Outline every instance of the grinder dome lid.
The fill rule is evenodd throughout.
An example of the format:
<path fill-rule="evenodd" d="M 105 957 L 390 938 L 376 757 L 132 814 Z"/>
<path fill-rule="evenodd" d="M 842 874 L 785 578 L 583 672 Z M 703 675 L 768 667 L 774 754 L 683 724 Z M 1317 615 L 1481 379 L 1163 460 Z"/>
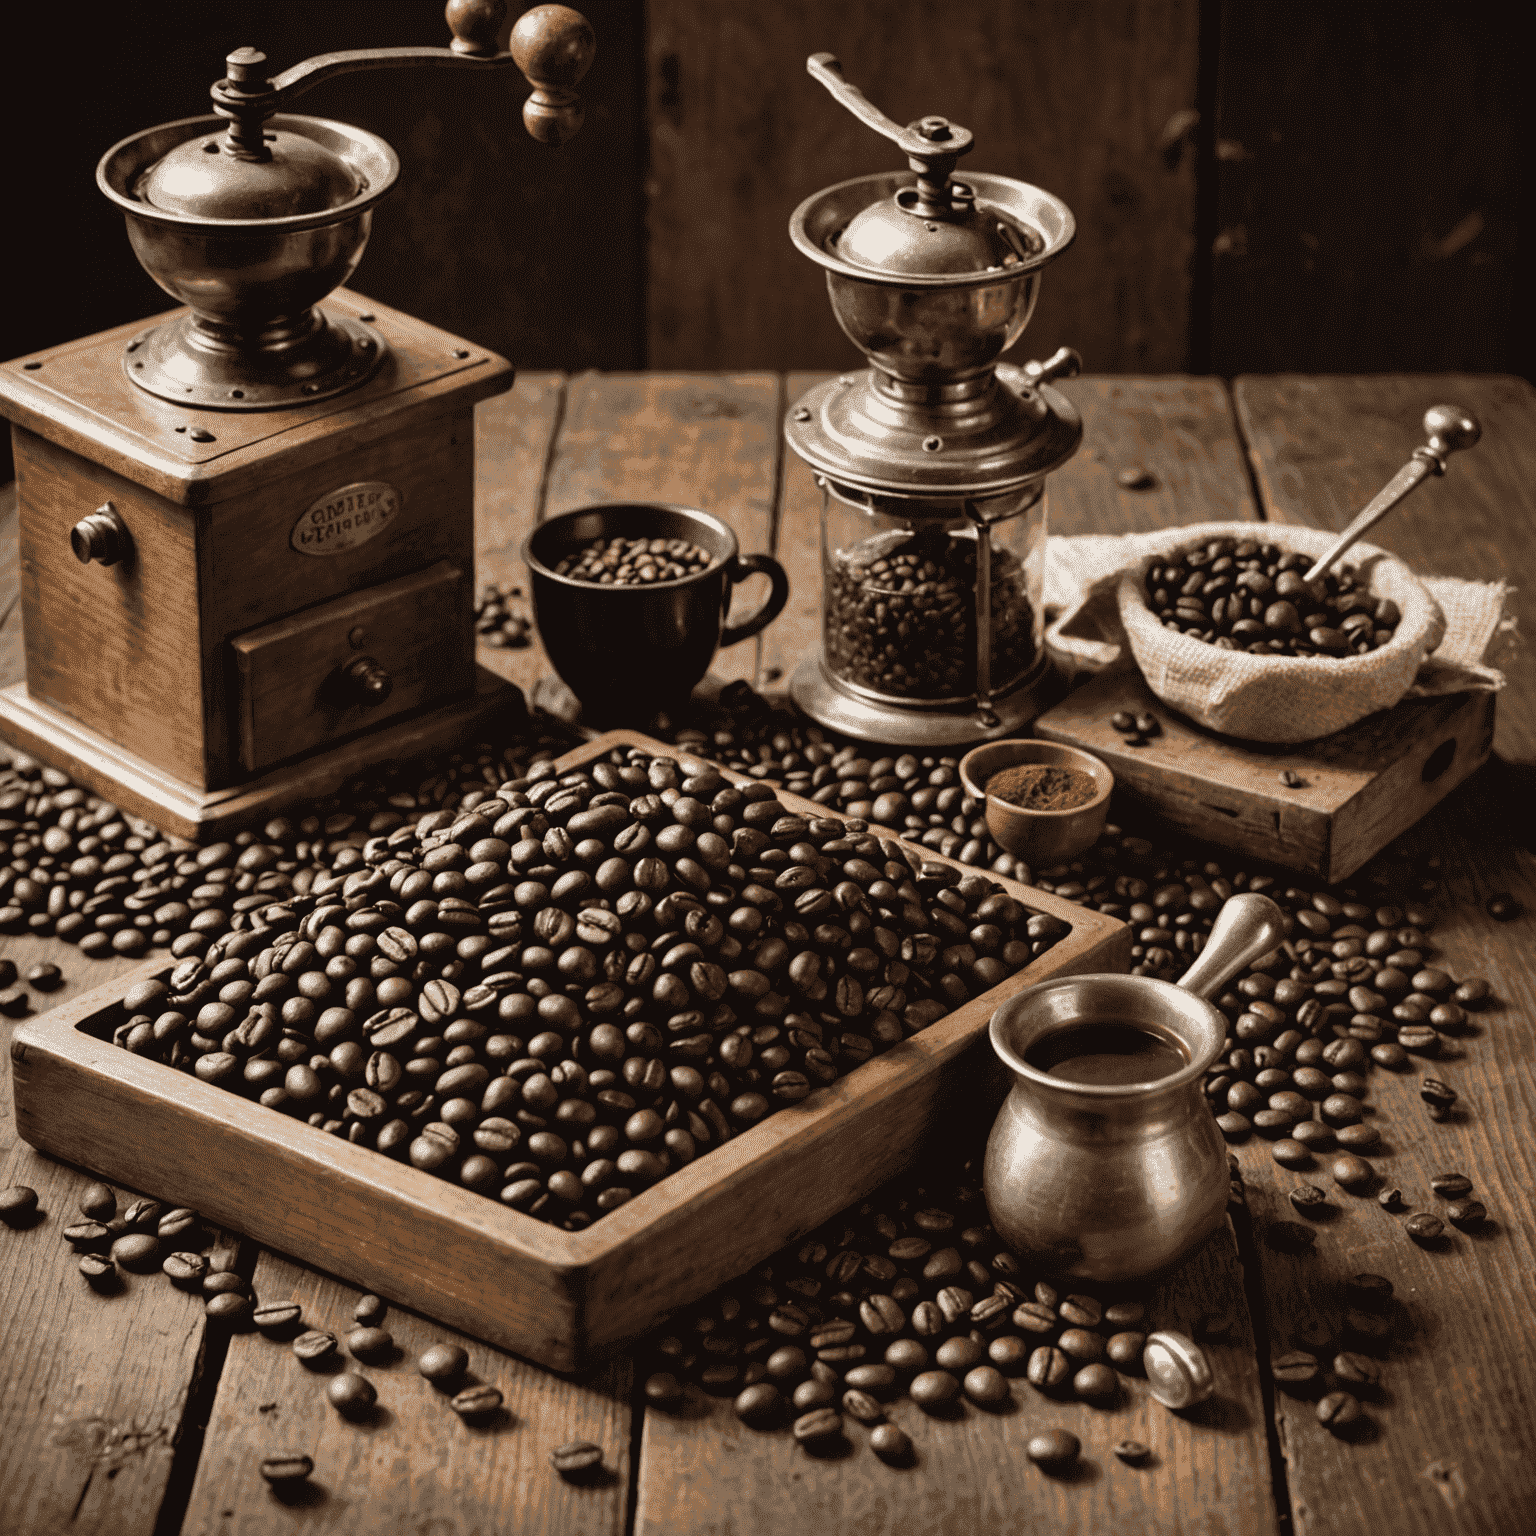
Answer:
<path fill-rule="evenodd" d="M 244 220 L 279 218 L 325 211 L 347 205 L 367 183 L 341 155 L 313 138 L 298 133 L 268 128 L 262 136 L 266 153 L 260 160 L 232 154 L 227 134 L 213 132 L 181 143 L 150 166 L 133 185 L 132 196 L 155 210 L 203 219 Z"/>

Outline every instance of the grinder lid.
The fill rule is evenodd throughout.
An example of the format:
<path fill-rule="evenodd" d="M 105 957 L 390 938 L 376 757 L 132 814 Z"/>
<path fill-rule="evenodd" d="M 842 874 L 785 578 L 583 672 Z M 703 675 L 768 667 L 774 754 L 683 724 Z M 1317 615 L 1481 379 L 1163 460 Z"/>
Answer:
<path fill-rule="evenodd" d="M 944 207 L 919 212 L 920 190 L 917 186 L 904 187 L 891 196 L 875 201 L 827 238 L 827 250 L 851 265 L 890 275 L 938 276 L 1019 269 L 1045 246 L 1038 234 L 1006 217 L 999 207 L 978 202 L 970 185 L 949 179 L 943 189 L 947 195 Z"/>
<path fill-rule="evenodd" d="M 268 127 L 262 135 L 266 155 L 260 159 L 236 156 L 225 133 L 209 133 L 178 145 L 148 168 L 131 187 L 134 199 L 159 211 L 201 219 L 248 220 L 279 218 L 327 211 L 349 203 L 367 186 L 366 180 L 337 152 L 310 136 Z"/>

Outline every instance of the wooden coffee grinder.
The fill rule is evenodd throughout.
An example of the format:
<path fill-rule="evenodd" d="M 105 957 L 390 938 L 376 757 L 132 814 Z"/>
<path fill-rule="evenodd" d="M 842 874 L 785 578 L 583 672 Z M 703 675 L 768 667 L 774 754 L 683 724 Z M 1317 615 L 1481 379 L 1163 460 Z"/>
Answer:
<path fill-rule="evenodd" d="M 408 65 L 486 71 L 517 65 L 535 87 L 522 116 L 535 139 L 557 146 L 577 132 L 582 116 L 573 89 L 596 51 L 586 19 L 559 4 L 528 11 L 498 52 L 503 0 L 449 0 L 452 46 L 348 51 L 314 57 L 268 80 L 260 51 L 239 48 L 211 92 L 216 115 L 162 124 L 121 141 L 98 164 L 98 188 L 123 210 L 135 256 L 160 286 L 187 306 L 147 327 L 140 322 L 0 365 L 0 408 L 11 421 L 17 473 L 26 682 L 0 692 L 0 733 L 121 805 L 180 835 L 205 839 L 287 801 L 326 792 L 369 763 L 448 745 L 496 713 L 519 708 L 516 692 L 474 665 L 473 405 L 512 386 L 511 366 L 487 350 L 338 288 L 361 260 L 375 206 L 393 187 L 400 165 L 388 143 L 357 127 L 287 111 L 292 99 L 335 74 Z"/>

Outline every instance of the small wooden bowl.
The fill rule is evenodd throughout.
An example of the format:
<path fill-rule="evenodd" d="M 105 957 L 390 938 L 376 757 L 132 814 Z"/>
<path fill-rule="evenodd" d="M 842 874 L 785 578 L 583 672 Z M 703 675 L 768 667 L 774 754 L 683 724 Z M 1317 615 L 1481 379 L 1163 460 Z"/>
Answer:
<path fill-rule="evenodd" d="M 985 817 L 990 834 L 999 845 L 1037 870 L 1071 859 L 1094 843 L 1105 825 L 1114 776 L 1104 761 L 1076 748 L 1035 739 L 1012 739 L 986 743 L 972 749 L 960 760 L 959 771 L 966 794 L 985 804 Z M 1093 799 L 1078 807 L 1059 811 L 1029 810 L 984 792 L 990 777 L 1003 769 L 1024 764 L 1039 764 L 1076 769 L 1093 777 L 1098 789 Z"/>

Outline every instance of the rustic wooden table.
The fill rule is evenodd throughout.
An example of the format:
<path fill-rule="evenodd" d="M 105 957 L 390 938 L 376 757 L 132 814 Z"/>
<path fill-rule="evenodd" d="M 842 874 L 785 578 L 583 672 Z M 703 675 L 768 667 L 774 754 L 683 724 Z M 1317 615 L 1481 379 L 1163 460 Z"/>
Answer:
<path fill-rule="evenodd" d="M 1472 1173 L 1493 1217 L 1485 1232 L 1417 1250 L 1370 1201 L 1347 1203 L 1303 1258 L 1266 1240 L 1290 1211 L 1263 1144 L 1241 1149 L 1250 1212 L 1161 1289 L 1155 1314 L 1177 1326 L 1215 1312 L 1230 1324 L 1212 1345 L 1221 1389 L 1207 1409 L 1176 1418 L 1135 1390 L 1111 1419 L 1075 1404 L 1047 1415 L 1082 1432 L 1089 1458 L 1074 1481 L 1035 1475 L 1020 1448 L 1043 1414 L 1030 1388 L 1015 1386 L 1018 1412 L 925 1423 L 909 1401 L 894 1413 L 919 1443 L 916 1467 L 897 1473 L 867 1454 L 815 1461 L 781 1435 L 752 1435 L 717 1401 L 675 1418 L 643 1410 L 628 1357 L 582 1380 L 563 1379 L 467 1338 L 473 1370 L 504 1388 L 511 1417 L 493 1432 L 459 1426 L 409 1367 L 409 1355 L 448 1330 L 395 1310 L 389 1323 L 406 1355 L 382 1396 L 389 1408 L 363 1430 L 339 1420 L 288 1355 L 254 1335 L 206 1336 L 200 1304 L 157 1280 L 105 1299 L 82 1286 L 56 1235 L 83 1179 L 16 1140 L 8 1074 L 0 1073 L 0 1183 L 35 1186 L 51 1220 L 0 1236 L 0 1531 L 22 1535 L 311 1531 L 719 1533 L 1103 1530 L 1234 1532 L 1478 1532 L 1536 1526 L 1536 1256 L 1531 1235 L 1536 1168 L 1536 892 L 1531 816 L 1536 775 L 1536 663 L 1529 649 L 1506 648 L 1495 759 L 1407 837 L 1410 853 L 1440 856 L 1436 941 L 1454 974 L 1487 976 L 1499 1001 L 1461 1048 L 1455 1074 L 1470 1114 L 1438 1128 L 1413 1111 L 1414 1078 L 1388 1078 L 1372 1091 L 1393 1129 L 1389 1177 L 1410 1189 L 1452 1165 Z M 1447 397 L 1481 416 L 1485 440 L 1378 531 L 1417 570 L 1536 584 L 1536 392 L 1517 379 L 1388 377 L 1247 379 L 1087 378 L 1065 386 L 1085 414 L 1086 447 L 1050 486 L 1054 533 L 1129 531 L 1229 517 L 1341 526 L 1416 445 L 1423 408 Z M 782 413 L 820 375 L 532 375 L 479 409 L 479 579 L 521 586 L 520 539 L 540 517 L 595 500 L 639 498 L 698 504 L 730 519 L 745 550 L 773 550 L 792 575 L 791 606 L 761 638 L 720 656 L 716 672 L 773 688 L 817 637 L 817 495 L 808 472 L 781 448 Z M 1361 1269 L 1394 1275 L 1404 1311 L 1373 1433 L 1355 1444 L 1334 1440 L 1267 1373 L 1327 1289 Z M 229 1234 L 261 1297 L 294 1295 L 315 1318 L 350 1318 L 351 1288 Z M 0 687 L 21 677 L 13 494 L 0 504 Z M 64 999 L 133 962 L 92 962 L 59 941 L 8 937 L 0 947 L 23 967 L 47 957 L 65 970 Z M 289 1445 L 311 1448 L 320 1470 L 305 1499 L 280 1505 L 254 1474 L 260 1456 Z M 609 1476 L 585 1488 L 561 1483 L 545 1462 L 550 1446 L 583 1437 L 606 1447 Z M 532 694 L 543 665 L 534 647 L 480 656 Z M 1153 1444 L 1155 1465 L 1134 1473 L 1106 1453 L 1124 1435 Z M 1498 925 L 1482 905 L 1497 890 L 1519 897 L 1526 915 Z M 1153 472 L 1152 489 L 1122 490 L 1115 474 L 1134 462 Z"/>

